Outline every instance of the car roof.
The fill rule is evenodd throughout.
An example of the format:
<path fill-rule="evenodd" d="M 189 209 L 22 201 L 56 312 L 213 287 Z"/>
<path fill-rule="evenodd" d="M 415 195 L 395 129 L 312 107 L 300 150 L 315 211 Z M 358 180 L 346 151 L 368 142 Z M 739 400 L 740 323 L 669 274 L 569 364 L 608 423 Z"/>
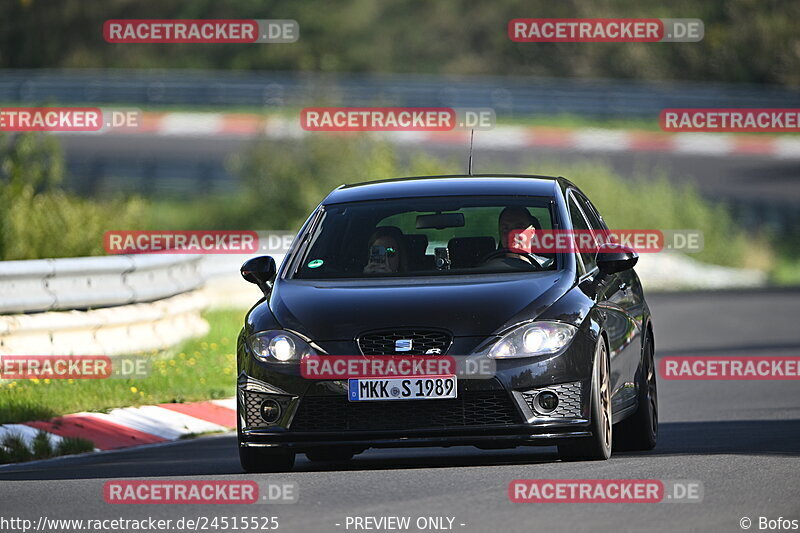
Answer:
<path fill-rule="evenodd" d="M 349 202 L 412 197 L 460 196 L 553 196 L 558 188 L 563 189 L 573 184 L 561 177 L 529 175 L 494 174 L 470 175 L 420 176 L 373 181 L 342 186 L 331 192 L 321 204 L 325 205 Z"/>

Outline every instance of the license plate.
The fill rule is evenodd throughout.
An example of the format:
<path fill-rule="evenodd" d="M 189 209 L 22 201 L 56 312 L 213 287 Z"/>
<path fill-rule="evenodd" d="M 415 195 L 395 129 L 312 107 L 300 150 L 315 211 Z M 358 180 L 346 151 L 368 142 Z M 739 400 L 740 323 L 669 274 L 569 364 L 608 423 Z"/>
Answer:
<path fill-rule="evenodd" d="M 431 376 L 404 378 L 367 378 L 349 379 L 349 386 L 348 399 L 352 401 L 395 400 L 449 399 L 457 397 L 456 376 L 450 375 L 446 376 Z"/>

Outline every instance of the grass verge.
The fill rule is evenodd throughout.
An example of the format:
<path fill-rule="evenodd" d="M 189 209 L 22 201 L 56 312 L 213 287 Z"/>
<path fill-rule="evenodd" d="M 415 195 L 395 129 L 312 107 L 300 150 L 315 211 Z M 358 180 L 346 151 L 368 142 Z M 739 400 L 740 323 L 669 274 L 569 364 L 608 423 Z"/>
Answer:
<path fill-rule="evenodd" d="M 61 415 L 84 411 L 103 411 L 118 407 L 183 402 L 232 397 L 235 392 L 235 344 L 242 322 L 244 310 L 210 310 L 203 315 L 210 325 L 210 332 L 204 337 L 187 341 L 173 351 L 155 353 L 150 375 L 140 379 L 71 380 L 19 380 L 0 384 L 0 424 L 5 424 L 47 419 Z"/>
<path fill-rule="evenodd" d="M 88 452 L 94 450 L 94 445 L 90 440 L 81 438 L 64 438 L 54 446 L 46 432 L 39 431 L 31 442 L 30 446 L 26 445 L 22 437 L 13 433 L 6 434 L 0 442 L 0 464 L 17 463 L 50 458 L 60 456 Z"/>

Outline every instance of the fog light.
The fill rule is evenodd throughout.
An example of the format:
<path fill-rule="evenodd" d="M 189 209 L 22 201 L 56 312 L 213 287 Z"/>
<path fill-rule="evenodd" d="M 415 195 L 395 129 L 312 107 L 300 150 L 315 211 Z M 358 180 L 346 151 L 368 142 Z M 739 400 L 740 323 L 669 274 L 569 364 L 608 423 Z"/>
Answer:
<path fill-rule="evenodd" d="M 260 414 L 263 420 L 268 423 L 274 423 L 280 418 L 281 414 L 281 408 L 277 401 L 271 399 L 267 399 L 262 402 L 260 408 Z"/>
<path fill-rule="evenodd" d="M 554 411 L 558 405 L 559 402 L 558 397 L 554 392 L 548 391 L 544 391 L 537 395 L 536 401 L 540 411 L 544 413 L 548 413 Z"/>

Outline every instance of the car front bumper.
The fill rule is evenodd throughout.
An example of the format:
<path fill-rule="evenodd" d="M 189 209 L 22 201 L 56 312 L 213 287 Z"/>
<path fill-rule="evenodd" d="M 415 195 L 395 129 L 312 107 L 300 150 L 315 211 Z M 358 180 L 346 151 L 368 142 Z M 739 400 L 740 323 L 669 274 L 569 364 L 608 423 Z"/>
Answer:
<path fill-rule="evenodd" d="M 349 446 L 353 448 L 474 445 L 480 447 L 511 447 L 519 445 L 550 445 L 590 436 L 590 389 L 594 340 L 586 335 L 578 335 L 564 352 L 552 357 L 498 360 L 493 376 L 485 379 L 457 378 L 457 399 L 365 401 L 348 402 L 348 380 L 316 380 L 303 377 L 299 364 L 270 364 L 255 360 L 241 341 L 239 345 L 239 374 L 237 384 L 240 447 L 285 447 L 297 451 L 335 445 Z M 537 411 L 536 395 L 545 390 L 555 392 L 559 398 L 559 408 L 547 414 Z M 260 407 L 265 400 L 272 400 L 280 405 L 280 416 L 268 423 L 261 416 Z"/>
<path fill-rule="evenodd" d="M 364 449 L 372 447 L 396 447 L 469 445 L 490 448 L 499 448 L 523 445 L 554 445 L 567 440 L 592 436 L 589 430 L 588 379 L 547 385 L 519 390 L 506 386 L 500 377 L 478 380 L 459 379 L 457 399 L 429 400 L 349 402 L 347 398 L 347 380 L 316 381 L 293 378 L 282 382 L 283 387 L 256 379 L 243 373 L 238 380 L 239 444 L 245 447 L 289 448 L 297 452 L 332 445 Z M 558 409 L 548 415 L 537 414 L 534 401 L 535 395 L 544 390 L 557 392 L 561 400 Z M 269 399 L 281 406 L 280 417 L 267 423 L 261 415 L 261 404 Z"/>

